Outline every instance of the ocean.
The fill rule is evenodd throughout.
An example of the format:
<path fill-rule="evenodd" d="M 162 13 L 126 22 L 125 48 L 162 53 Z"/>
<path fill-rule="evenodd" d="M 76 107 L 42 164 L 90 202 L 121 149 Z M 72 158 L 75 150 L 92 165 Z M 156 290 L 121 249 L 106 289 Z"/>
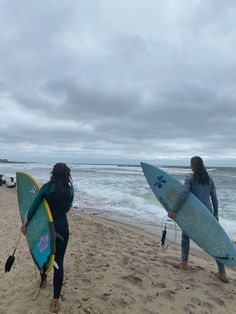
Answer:
<path fill-rule="evenodd" d="M 143 174 L 140 166 L 124 165 L 89 165 L 72 163 L 67 165 L 71 168 L 75 193 L 74 207 L 91 213 L 100 214 L 111 219 L 129 223 L 143 228 L 155 233 L 159 232 L 157 226 L 159 224 L 163 224 L 166 218 L 166 212 L 154 196 L 149 187 Z M 236 241 L 236 168 L 221 168 L 209 168 L 208 170 L 215 182 L 219 204 L 219 210 L 220 222 L 232 240 Z M 47 163 L 0 163 L 0 174 L 15 177 L 16 171 L 23 171 L 31 174 L 42 184 L 48 181 L 53 164 Z M 162 169 L 172 175 L 183 184 L 185 176 L 191 172 L 190 168 L 161 166 Z M 180 232 L 179 228 L 175 226 L 176 232 Z"/>

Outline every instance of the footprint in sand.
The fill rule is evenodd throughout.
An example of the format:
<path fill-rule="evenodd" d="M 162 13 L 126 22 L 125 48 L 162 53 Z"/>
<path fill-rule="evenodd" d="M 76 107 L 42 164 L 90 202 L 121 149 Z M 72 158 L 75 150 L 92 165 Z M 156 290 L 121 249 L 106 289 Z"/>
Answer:
<path fill-rule="evenodd" d="M 142 297 L 142 300 L 144 304 L 152 303 L 154 299 L 154 297 L 150 295 L 145 295 L 147 296 Z"/>
<path fill-rule="evenodd" d="M 155 287 L 162 288 L 166 288 L 166 287 L 165 283 L 155 282 L 153 280 L 152 285 Z"/>
<path fill-rule="evenodd" d="M 193 314 L 196 312 L 192 312 L 191 308 L 190 310 L 187 306 L 183 308 L 184 312 L 188 314 Z"/>
<path fill-rule="evenodd" d="M 85 276 L 84 277 L 80 279 L 83 283 L 88 284 L 92 283 L 91 282 L 91 279 L 90 279 Z"/>
<path fill-rule="evenodd" d="M 191 299 L 191 302 L 196 305 L 203 306 L 201 307 L 206 307 L 211 311 L 215 310 L 214 309 L 214 306 L 211 304 L 207 302 L 202 301 L 199 299 L 195 297 Z"/>
<path fill-rule="evenodd" d="M 216 303 L 221 306 L 225 306 L 225 302 L 221 299 L 216 297 L 212 297 L 211 300 L 212 300 Z"/>
<path fill-rule="evenodd" d="M 188 314 L 193 314 L 196 313 L 192 311 L 197 307 L 192 304 L 187 304 L 187 305 L 183 307 L 184 312 Z"/>
<path fill-rule="evenodd" d="M 156 312 L 154 312 L 144 308 L 142 308 L 142 314 L 159 314 L 159 312 L 154 311 Z"/>
<path fill-rule="evenodd" d="M 129 262 L 129 257 L 127 256 L 123 256 L 123 258 L 121 264 L 122 265 L 127 265 Z"/>
<path fill-rule="evenodd" d="M 84 313 L 89 314 L 93 313 L 92 312 L 92 307 L 90 306 L 88 307 L 84 307 L 83 309 Z"/>
<path fill-rule="evenodd" d="M 175 291 L 171 290 L 166 290 L 164 291 L 159 293 L 159 295 L 164 297 L 168 299 L 169 300 L 174 301 L 175 297 L 174 294 L 175 296 Z"/>
<path fill-rule="evenodd" d="M 191 299 L 191 301 L 192 303 L 197 305 L 201 305 L 202 301 L 201 303 L 201 300 L 198 298 L 195 297 Z"/>
<path fill-rule="evenodd" d="M 123 295 L 122 295 L 120 299 L 116 302 L 120 305 L 124 308 L 124 307 L 132 305 L 136 303 L 136 300 L 131 296 L 127 294 Z"/>
<path fill-rule="evenodd" d="M 204 268 L 200 266 L 197 266 L 193 265 L 193 267 L 192 265 L 190 269 L 192 273 L 196 273 L 196 272 L 204 270 Z"/>
<path fill-rule="evenodd" d="M 85 258 L 85 262 L 87 265 L 92 264 L 92 265 L 95 264 L 96 260 L 94 257 L 88 256 Z"/>
<path fill-rule="evenodd" d="M 109 300 L 112 294 L 111 292 L 105 292 L 107 293 L 103 293 L 103 295 L 101 297 L 102 300 L 107 301 Z"/>
<path fill-rule="evenodd" d="M 135 276 L 130 275 L 126 276 L 125 276 L 121 278 L 135 285 L 140 286 L 142 285 L 143 281 L 141 278 Z"/>

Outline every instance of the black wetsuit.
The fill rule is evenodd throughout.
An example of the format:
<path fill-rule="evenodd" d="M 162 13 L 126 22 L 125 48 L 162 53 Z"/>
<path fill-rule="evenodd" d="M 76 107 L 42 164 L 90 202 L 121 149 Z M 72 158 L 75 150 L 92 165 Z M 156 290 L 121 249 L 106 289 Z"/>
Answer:
<path fill-rule="evenodd" d="M 63 264 L 64 257 L 69 238 L 69 228 L 66 214 L 70 209 L 73 201 L 74 195 L 74 191 L 72 186 L 64 187 L 58 191 L 55 184 L 50 182 L 43 185 L 38 192 L 36 196 L 32 205 L 27 214 L 26 222 L 30 221 L 30 220 L 35 213 L 39 205 L 44 197 L 47 201 L 51 211 L 54 223 L 56 234 L 56 248 L 55 261 L 58 266 L 58 268 L 54 266 L 54 275 L 53 279 L 54 293 L 54 298 L 59 298 L 60 296 L 63 280 L 64 273 Z"/>

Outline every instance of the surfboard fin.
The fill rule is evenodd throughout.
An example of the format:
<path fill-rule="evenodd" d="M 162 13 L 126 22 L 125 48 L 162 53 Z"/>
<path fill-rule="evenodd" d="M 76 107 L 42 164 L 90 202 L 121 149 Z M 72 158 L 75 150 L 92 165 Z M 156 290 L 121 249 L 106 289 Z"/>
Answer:
<path fill-rule="evenodd" d="M 229 260 L 233 260 L 233 258 L 229 259 L 231 258 L 227 255 L 228 256 L 212 256 L 216 259 Z"/>
<path fill-rule="evenodd" d="M 56 261 L 54 261 L 53 265 L 58 271 L 59 267 L 59 266 Z"/>

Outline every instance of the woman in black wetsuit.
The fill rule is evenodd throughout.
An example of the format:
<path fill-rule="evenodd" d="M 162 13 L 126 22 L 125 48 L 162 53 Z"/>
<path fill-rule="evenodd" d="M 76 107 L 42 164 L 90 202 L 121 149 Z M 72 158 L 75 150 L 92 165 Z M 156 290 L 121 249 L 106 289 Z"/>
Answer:
<path fill-rule="evenodd" d="M 58 267 L 54 267 L 53 287 L 54 291 L 53 298 L 50 305 L 51 312 L 57 313 L 60 309 L 59 299 L 63 282 L 64 273 L 63 266 L 63 262 L 65 253 L 69 238 L 69 228 L 66 214 L 71 208 L 74 196 L 74 193 L 70 171 L 69 167 L 63 163 L 58 163 L 54 165 L 51 175 L 50 181 L 43 185 L 38 192 L 31 207 L 27 213 L 25 220 L 22 226 L 22 231 L 25 235 L 27 224 L 35 213 L 43 198 L 47 199 L 52 215 L 56 233 L 56 248 L 55 261 Z M 46 277 L 42 277 L 42 286 L 46 286 Z"/>

